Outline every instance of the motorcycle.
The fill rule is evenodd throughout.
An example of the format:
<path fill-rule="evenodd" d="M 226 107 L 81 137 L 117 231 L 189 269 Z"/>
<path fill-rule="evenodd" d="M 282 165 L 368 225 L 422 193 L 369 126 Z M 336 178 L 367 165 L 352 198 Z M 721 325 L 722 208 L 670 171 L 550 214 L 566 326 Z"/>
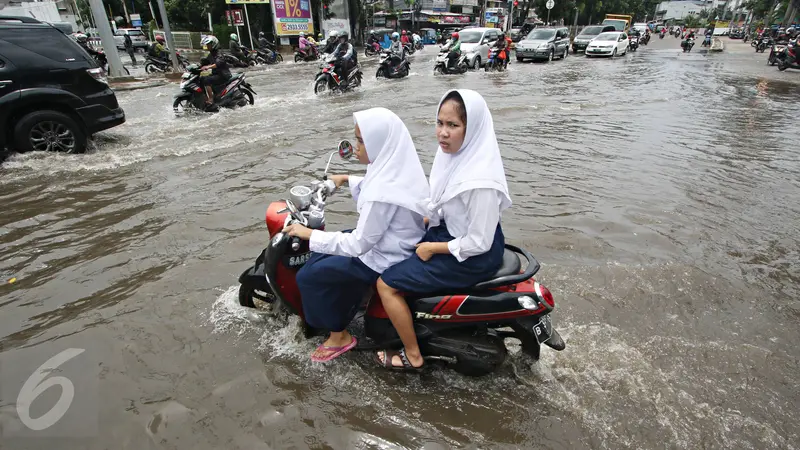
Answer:
<path fill-rule="evenodd" d="M 366 45 L 365 48 L 365 56 L 369 57 L 380 54 L 381 52 L 381 48 L 380 43 L 376 42 L 371 45 Z"/>
<path fill-rule="evenodd" d="M 380 78 L 383 77 L 392 79 L 401 78 L 408 76 L 410 71 L 410 64 L 407 59 L 403 58 L 401 62 L 396 66 L 392 67 L 392 52 L 387 50 L 382 54 L 376 74 L 376 78 Z"/>
<path fill-rule="evenodd" d="M 636 36 L 632 35 L 628 35 L 629 41 L 629 48 L 631 52 L 635 52 L 639 48 L 639 44 L 640 38 Z"/>
<path fill-rule="evenodd" d="M 757 52 L 761 52 L 763 53 L 766 49 L 767 45 L 772 45 L 771 39 L 765 38 L 763 37 L 758 40 L 758 42 L 755 47 L 755 51 Z"/>
<path fill-rule="evenodd" d="M 148 74 L 159 73 L 172 72 L 172 61 L 154 57 L 148 54 L 146 57 L 144 68 Z M 181 70 L 184 70 L 189 64 L 189 60 L 178 52 L 176 53 L 180 66 Z"/>
<path fill-rule="evenodd" d="M 526 250 L 506 243 L 502 266 L 489 280 L 464 289 L 443 293 L 407 296 L 421 350 L 428 360 L 440 362 L 467 376 L 481 376 L 491 373 L 502 365 L 507 356 L 504 338 L 519 339 L 523 353 L 538 361 L 543 344 L 559 352 L 565 348 L 565 343 L 552 323 L 551 314 L 556 305 L 549 290 L 533 278 L 540 268 L 538 261 Z M 256 300 L 268 304 L 272 314 L 286 313 L 304 318 L 303 300 L 296 284 L 296 274 L 310 257 L 309 243 L 289 236 L 281 230 L 288 225 L 298 223 L 312 229 L 325 230 L 325 204 L 336 189 L 335 184 L 326 177 L 334 153 L 329 157 L 323 180 L 314 180 L 309 185 L 295 185 L 289 191 L 288 198 L 269 204 L 266 214 L 266 223 L 270 241 L 253 265 L 240 274 L 238 298 L 240 305 L 250 308 L 258 307 Z M 398 348 L 402 345 L 375 292 L 362 304 L 364 337 L 359 336 L 356 351 L 375 351 L 386 348 Z M 353 155 L 353 147 L 348 141 L 341 141 L 338 153 L 344 160 Z M 302 326 L 306 338 L 322 334 L 325 330 L 317 330 L 304 322 Z M 522 271 L 521 258 L 528 263 Z"/>
<path fill-rule="evenodd" d="M 648 45 L 651 35 L 646 33 L 641 37 L 640 42 L 643 45 Z"/>
<path fill-rule="evenodd" d="M 466 57 L 466 52 L 463 51 L 453 68 L 448 66 L 448 54 L 449 52 L 446 48 L 440 51 L 436 61 L 434 69 L 434 73 L 443 74 L 458 74 L 465 73 L 468 69 Z"/>
<path fill-rule="evenodd" d="M 659 38 L 662 39 L 664 38 L 665 34 L 666 33 L 662 32 L 659 34 Z"/>
<path fill-rule="evenodd" d="M 94 58 L 99 67 L 103 69 L 106 73 L 106 74 L 110 73 L 107 58 L 104 52 L 98 48 L 94 50 L 98 53 L 93 55 Z M 126 75 L 130 75 L 129 69 L 123 65 L 122 68 Z"/>
<path fill-rule="evenodd" d="M 785 71 L 787 68 L 800 69 L 800 63 L 797 58 L 797 45 L 792 46 L 786 46 L 784 50 L 784 57 L 777 60 L 778 69 L 781 71 Z"/>
<path fill-rule="evenodd" d="M 349 83 L 345 88 L 341 86 L 342 82 L 341 75 L 335 72 L 335 66 L 336 56 L 331 54 L 325 57 L 324 61 L 320 66 L 320 70 L 315 77 L 314 88 L 315 94 L 320 94 L 326 91 L 341 91 L 345 92 L 360 86 L 362 81 L 362 73 L 358 64 L 351 71 L 349 75 L 347 75 Z"/>
<path fill-rule="evenodd" d="M 304 62 L 315 61 L 319 59 L 319 51 L 309 51 L 297 49 L 294 55 L 294 60 L 297 64 L 297 62 Z"/>
<path fill-rule="evenodd" d="M 768 58 L 767 64 L 771 66 L 775 65 L 781 58 L 785 60 L 786 56 L 786 52 L 785 50 L 787 46 L 786 44 L 775 44 L 771 47 L 771 51 Z"/>
<path fill-rule="evenodd" d="M 693 38 L 689 38 L 687 39 L 681 43 L 681 46 L 683 50 L 683 52 L 691 52 L 692 49 L 695 44 Z"/>
<path fill-rule="evenodd" d="M 501 52 L 505 54 L 505 50 L 499 50 L 495 48 L 491 48 L 489 53 L 489 57 L 485 66 L 485 72 L 496 71 L 503 71 L 505 68 L 505 58 L 502 58 L 500 54 Z"/>
<path fill-rule="evenodd" d="M 206 96 L 204 86 L 201 80 L 201 66 L 197 64 L 192 64 L 187 67 L 186 71 L 182 76 L 180 91 L 174 98 L 173 107 L 175 114 L 190 109 L 206 111 Z M 247 81 L 244 73 L 236 73 L 223 85 L 212 87 L 214 95 L 214 107 L 233 108 L 249 104 L 253 105 L 255 92 L 252 87 Z"/>
<path fill-rule="evenodd" d="M 706 35 L 704 38 L 703 42 L 701 43 L 701 47 L 709 47 L 713 44 L 712 43 L 711 35 Z"/>
<path fill-rule="evenodd" d="M 422 41 L 419 41 L 415 43 L 414 46 L 416 50 L 422 50 L 424 49 L 424 45 Z"/>
<path fill-rule="evenodd" d="M 256 62 L 260 64 L 270 65 L 271 64 L 276 64 L 283 61 L 282 55 L 276 51 L 269 49 L 265 49 L 259 48 L 256 52 Z"/>
<path fill-rule="evenodd" d="M 412 44 L 403 44 L 403 46 L 407 55 L 411 55 L 415 53 L 417 51 L 416 50 Z"/>
<path fill-rule="evenodd" d="M 223 53 L 222 56 L 228 64 L 234 67 L 242 68 L 246 68 L 250 66 L 248 63 L 241 60 L 237 57 L 231 54 L 227 53 Z"/>

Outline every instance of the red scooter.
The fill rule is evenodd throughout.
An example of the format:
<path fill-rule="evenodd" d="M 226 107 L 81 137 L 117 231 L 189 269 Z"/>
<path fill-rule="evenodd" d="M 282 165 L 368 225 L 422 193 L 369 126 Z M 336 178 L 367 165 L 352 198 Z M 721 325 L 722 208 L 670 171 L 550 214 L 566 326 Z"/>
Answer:
<path fill-rule="evenodd" d="M 428 361 L 441 361 L 461 374 L 479 376 L 494 372 L 508 356 L 504 338 L 515 338 L 521 341 L 521 350 L 535 360 L 539 358 L 542 344 L 559 351 L 565 349 L 565 343 L 552 324 L 550 314 L 556 306 L 549 289 L 532 279 L 541 266 L 531 254 L 523 249 L 507 244 L 501 268 L 489 279 L 468 288 L 455 291 L 424 294 L 407 294 L 421 351 Z M 254 265 L 240 275 L 239 303 L 247 307 L 256 307 L 256 301 L 271 303 L 273 308 L 303 317 L 302 299 L 296 283 L 296 273 L 310 257 L 309 243 L 281 232 L 289 224 L 300 223 L 312 229 L 325 229 L 324 211 L 327 198 L 335 192 L 335 184 L 326 178 L 321 181 L 313 181 L 310 186 L 298 185 L 291 188 L 288 199 L 271 203 L 266 211 L 266 222 L 270 237 L 269 244 L 257 258 Z M 386 348 L 400 348 L 402 344 L 374 289 L 362 308 L 365 337 L 360 337 L 356 350 L 373 351 Z M 338 144 L 341 158 L 349 158 L 353 153 L 352 145 L 346 140 Z M 304 324 L 306 337 L 322 334 L 324 330 L 316 330 Z M 520 256 L 528 262 L 523 271 Z"/>

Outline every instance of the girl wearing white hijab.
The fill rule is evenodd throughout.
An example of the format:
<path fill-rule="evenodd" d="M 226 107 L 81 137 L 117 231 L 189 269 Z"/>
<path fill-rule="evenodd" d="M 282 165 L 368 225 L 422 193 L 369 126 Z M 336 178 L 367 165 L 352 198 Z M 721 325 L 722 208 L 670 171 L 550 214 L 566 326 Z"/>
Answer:
<path fill-rule="evenodd" d="M 492 117 L 482 96 L 475 91 L 460 89 L 448 92 L 439 104 L 436 131 L 439 144 L 430 176 L 431 194 L 426 201 L 426 211 L 430 227 L 416 250 L 416 255 L 384 272 L 378 281 L 377 288 L 384 307 L 404 346 L 399 352 L 383 351 L 377 354 L 377 362 L 389 369 L 414 371 L 422 368 L 423 360 L 417 341 L 409 308 L 400 293 L 427 293 L 466 288 L 487 279 L 501 267 L 504 250 L 504 238 L 500 225 L 501 212 L 511 205 L 502 160 L 494 131 Z"/>
<path fill-rule="evenodd" d="M 354 113 L 355 133 L 357 141 L 356 155 L 360 163 L 368 165 L 364 178 L 351 175 L 335 175 L 328 177 L 339 187 L 347 181 L 357 206 L 359 217 L 356 229 L 348 233 L 314 230 L 295 224 L 284 229 L 289 235 L 310 241 L 310 250 L 314 253 L 298 273 L 296 280 L 303 299 L 303 309 L 306 322 L 312 327 L 331 331 L 329 338 L 312 353 L 311 360 L 319 362 L 329 361 L 356 347 L 357 341 L 346 329 L 365 294 L 371 289 L 382 272 L 412 255 L 416 244 L 424 235 L 425 200 L 429 194 L 429 187 L 410 134 L 399 117 L 386 108 L 375 108 Z"/>

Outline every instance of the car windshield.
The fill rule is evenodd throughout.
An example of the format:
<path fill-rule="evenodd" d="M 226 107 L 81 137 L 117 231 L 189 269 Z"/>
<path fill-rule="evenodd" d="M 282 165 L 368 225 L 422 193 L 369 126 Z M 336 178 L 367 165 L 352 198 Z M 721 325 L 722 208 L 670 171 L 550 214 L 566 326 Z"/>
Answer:
<path fill-rule="evenodd" d="M 484 33 L 480 31 L 463 31 L 459 33 L 459 40 L 463 43 L 478 43 Z"/>
<path fill-rule="evenodd" d="M 580 36 L 594 36 L 598 35 L 602 32 L 603 26 L 587 26 L 580 34 Z"/>
<path fill-rule="evenodd" d="M 143 36 L 143 34 L 141 31 L 137 30 L 129 30 L 128 33 L 129 35 L 134 36 Z"/>
<path fill-rule="evenodd" d="M 614 26 L 616 30 L 621 31 L 623 31 L 627 25 L 627 22 L 624 20 L 614 20 L 608 19 L 610 20 L 606 20 L 602 23 L 605 25 L 609 25 Z"/>
<path fill-rule="evenodd" d="M 555 30 L 549 29 L 537 29 L 532 31 L 528 35 L 526 39 L 529 40 L 549 40 L 555 36 Z"/>
<path fill-rule="evenodd" d="M 608 33 L 603 33 L 599 35 L 595 38 L 595 40 L 602 41 L 616 41 L 618 38 L 619 34 L 617 33 L 610 33 L 606 32 Z"/>

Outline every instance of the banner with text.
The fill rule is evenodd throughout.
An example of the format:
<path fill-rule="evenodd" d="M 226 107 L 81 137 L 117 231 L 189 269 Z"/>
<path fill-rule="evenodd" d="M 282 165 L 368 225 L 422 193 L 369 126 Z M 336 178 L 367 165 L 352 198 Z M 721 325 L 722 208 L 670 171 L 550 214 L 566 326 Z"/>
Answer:
<path fill-rule="evenodd" d="M 276 31 L 278 36 L 295 36 L 302 32 L 309 34 L 314 34 L 313 22 L 311 18 L 311 9 L 310 0 L 272 0 L 273 16 L 275 20 Z"/>

